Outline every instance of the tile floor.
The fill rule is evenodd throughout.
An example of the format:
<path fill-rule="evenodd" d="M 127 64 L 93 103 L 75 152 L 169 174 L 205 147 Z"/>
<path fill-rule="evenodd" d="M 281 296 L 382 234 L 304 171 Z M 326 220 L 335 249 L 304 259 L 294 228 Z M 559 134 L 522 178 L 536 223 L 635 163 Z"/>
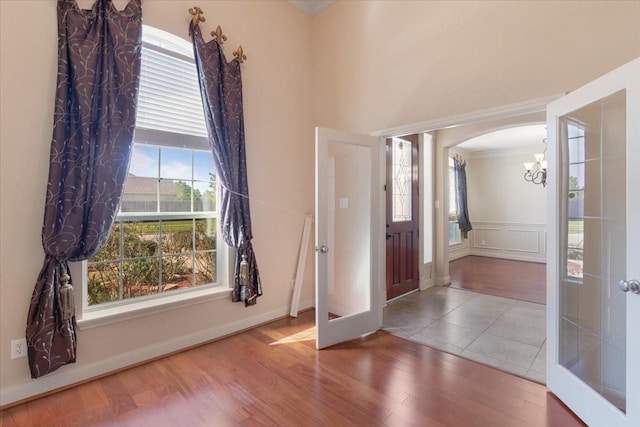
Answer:
<path fill-rule="evenodd" d="M 546 357 L 545 305 L 481 294 L 475 292 L 445 287 L 433 287 L 423 291 L 414 293 L 391 302 L 385 306 L 383 329 L 395 335 L 504 370 L 535 381 L 544 384 L 546 375 L 545 361 Z"/>

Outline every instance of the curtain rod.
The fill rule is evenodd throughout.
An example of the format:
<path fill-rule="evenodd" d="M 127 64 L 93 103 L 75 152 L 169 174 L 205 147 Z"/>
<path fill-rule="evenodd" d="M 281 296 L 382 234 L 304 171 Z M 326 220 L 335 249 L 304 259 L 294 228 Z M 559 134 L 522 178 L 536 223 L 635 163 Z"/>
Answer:
<path fill-rule="evenodd" d="M 188 11 L 192 18 L 192 22 L 195 27 L 201 22 L 205 22 L 204 12 L 199 6 L 194 6 L 193 8 L 189 8 Z M 227 39 L 226 35 L 223 34 L 220 25 L 218 25 L 215 31 L 212 31 L 211 34 L 216 40 L 219 45 L 222 45 Z M 239 63 L 243 63 L 247 58 L 243 50 L 242 45 L 239 45 L 238 49 L 233 52 L 234 57 L 238 60 Z"/>

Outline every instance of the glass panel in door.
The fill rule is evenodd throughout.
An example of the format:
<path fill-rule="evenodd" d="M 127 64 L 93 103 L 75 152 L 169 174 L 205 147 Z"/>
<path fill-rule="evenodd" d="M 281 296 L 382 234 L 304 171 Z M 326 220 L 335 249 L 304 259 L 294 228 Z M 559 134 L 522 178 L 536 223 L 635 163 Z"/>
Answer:
<path fill-rule="evenodd" d="M 370 289 L 372 262 L 371 257 L 371 168 L 371 160 L 370 147 L 345 143 L 341 141 L 328 141 L 328 191 L 329 195 L 328 218 L 328 247 L 333 249 L 326 254 L 328 266 L 328 316 L 330 320 L 370 310 Z"/>
<path fill-rule="evenodd" d="M 558 175 L 560 183 L 560 228 L 561 250 L 558 282 L 560 286 L 558 362 L 622 411 L 626 411 L 626 295 L 618 290 L 618 283 L 627 277 L 626 252 L 626 191 L 626 91 L 622 90 L 560 117 L 559 152 L 561 169 Z"/>
<path fill-rule="evenodd" d="M 392 138 L 392 180 L 393 184 L 391 189 L 392 193 L 392 222 L 412 221 L 412 184 L 413 182 L 412 145 L 411 141 L 398 138 Z"/>

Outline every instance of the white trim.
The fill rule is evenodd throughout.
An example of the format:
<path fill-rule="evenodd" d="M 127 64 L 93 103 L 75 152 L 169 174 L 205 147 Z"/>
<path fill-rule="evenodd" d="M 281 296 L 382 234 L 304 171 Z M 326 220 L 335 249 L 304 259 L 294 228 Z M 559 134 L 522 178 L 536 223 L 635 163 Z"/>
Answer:
<path fill-rule="evenodd" d="M 391 137 L 432 131 L 449 127 L 458 126 L 479 121 L 486 121 L 539 112 L 544 112 L 548 104 L 562 96 L 564 94 L 557 94 L 548 96 L 488 109 L 478 110 L 473 112 L 442 118 L 391 128 L 380 130 L 370 134 L 374 136 Z"/>
<path fill-rule="evenodd" d="M 518 261 L 538 263 L 542 264 L 546 264 L 547 262 L 546 258 L 532 257 L 526 256 L 510 253 L 497 252 L 481 251 L 472 249 L 469 255 L 474 256 L 486 257 L 493 258 L 509 260 Z"/>
<path fill-rule="evenodd" d="M 547 225 L 543 223 L 525 223 L 509 221 L 508 222 L 494 221 L 486 221 L 474 220 L 472 225 L 490 225 L 511 226 L 534 227 L 542 227 L 543 229 Z"/>
<path fill-rule="evenodd" d="M 208 302 L 215 300 L 229 298 L 233 290 L 227 287 L 217 286 L 204 289 L 198 289 L 190 290 L 174 295 L 168 295 L 161 298 L 155 298 L 126 304 L 120 304 L 112 307 L 95 310 L 88 310 L 84 311 L 82 318 L 77 321 L 78 326 L 80 330 L 87 330 L 107 325 L 164 312 L 167 311 Z"/>
<path fill-rule="evenodd" d="M 207 329 L 128 352 L 123 353 L 85 365 L 70 364 L 62 367 L 58 370 L 44 377 L 26 383 L 0 389 L 0 407 L 29 398 L 35 398 L 40 395 L 81 382 L 86 382 L 91 379 L 111 373 L 127 367 L 206 343 L 213 340 L 286 316 L 289 310 L 287 306 L 259 315 Z M 313 299 L 304 301 L 300 306 L 304 309 L 313 307 Z"/>
<path fill-rule="evenodd" d="M 500 149 L 481 151 L 469 151 L 469 159 L 494 158 L 507 157 L 519 155 L 529 155 L 535 153 L 540 152 L 540 144 L 538 144 L 506 149 Z"/>

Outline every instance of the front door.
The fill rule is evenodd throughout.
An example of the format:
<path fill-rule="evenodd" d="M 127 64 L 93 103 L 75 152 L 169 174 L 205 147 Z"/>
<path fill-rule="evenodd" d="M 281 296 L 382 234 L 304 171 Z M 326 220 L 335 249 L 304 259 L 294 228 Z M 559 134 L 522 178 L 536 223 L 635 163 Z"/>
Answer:
<path fill-rule="evenodd" d="M 382 311 L 380 301 L 381 290 L 379 248 L 382 243 L 381 207 L 379 202 L 381 189 L 379 143 L 378 138 L 317 127 L 316 135 L 316 345 L 319 349 L 375 331 L 381 326 Z"/>
<path fill-rule="evenodd" d="M 406 136 L 386 139 L 386 282 L 387 300 L 397 297 L 411 291 L 418 289 L 419 283 L 419 260 L 418 175 L 418 135 Z"/>
<path fill-rule="evenodd" d="M 547 278 L 547 386 L 589 426 L 640 426 L 640 281 L 640 137 L 640 58 L 549 104 L 547 111 L 549 154 L 549 251 Z"/>

